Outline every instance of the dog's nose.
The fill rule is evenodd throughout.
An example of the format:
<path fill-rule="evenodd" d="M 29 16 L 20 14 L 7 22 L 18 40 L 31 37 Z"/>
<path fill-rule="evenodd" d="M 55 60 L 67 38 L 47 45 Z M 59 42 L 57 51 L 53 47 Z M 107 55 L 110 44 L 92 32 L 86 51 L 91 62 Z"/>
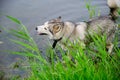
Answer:
<path fill-rule="evenodd" d="M 36 30 L 38 30 L 37 26 L 35 29 Z"/>

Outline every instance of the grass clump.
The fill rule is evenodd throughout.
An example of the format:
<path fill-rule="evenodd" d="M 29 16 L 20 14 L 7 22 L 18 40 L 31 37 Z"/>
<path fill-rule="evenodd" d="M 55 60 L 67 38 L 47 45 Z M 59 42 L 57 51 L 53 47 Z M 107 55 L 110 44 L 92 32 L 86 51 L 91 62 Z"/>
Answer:
<path fill-rule="evenodd" d="M 105 49 L 106 43 L 105 45 L 106 37 L 107 36 L 98 37 L 97 35 L 91 38 L 93 41 L 93 45 L 92 43 L 88 46 L 83 49 L 78 43 L 74 44 L 71 43 L 72 48 L 69 48 L 69 51 L 64 52 L 64 51 L 59 48 L 58 48 L 62 56 L 62 60 L 59 59 L 59 57 L 53 55 L 57 54 L 56 53 L 56 51 L 52 49 L 50 49 L 48 50 L 48 54 L 51 54 L 51 63 L 46 60 L 41 54 L 40 51 L 35 42 L 29 34 L 29 33 L 24 25 L 18 20 L 17 19 L 10 16 L 7 16 L 7 19 L 8 18 L 20 26 L 17 30 L 14 29 L 10 30 L 10 33 L 16 37 L 16 41 L 15 39 L 11 39 L 11 41 L 18 45 L 19 45 L 19 49 L 22 51 L 12 51 L 12 53 L 24 56 L 25 58 L 26 56 L 26 60 L 28 63 L 28 67 L 25 69 L 29 69 L 28 74 L 29 72 L 29 76 L 25 78 L 22 79 L 25 80 L 114 80 L 112 79 L 116 80 L 120 79 L 120 51 L 116 46 L 114 49 L 114 53 L 112 56 L 108 54 L 108 53 Z M 16 77 L 14 80 L 18 80 Z M 55 58 L 55 56 L 56 57 L 56 61 Z M 70 59 L 73 58 L 73 60 Z M 116 42 L 117 44 L 117 41 Z"/>
<path fill-rule="evenodd" d="M 85 5 L 85 6 L 88 11 L 90 19 L 91 18 L 93 18 L 95 16 L 100 16 L 100 12 L 99 10 L 97 15 L 96 13 L 96 9 L 97 7 L 96 6 L 92 6 L 91 1 L 93 0 L 89 0 L 87 1 L 85 0 Z"/>

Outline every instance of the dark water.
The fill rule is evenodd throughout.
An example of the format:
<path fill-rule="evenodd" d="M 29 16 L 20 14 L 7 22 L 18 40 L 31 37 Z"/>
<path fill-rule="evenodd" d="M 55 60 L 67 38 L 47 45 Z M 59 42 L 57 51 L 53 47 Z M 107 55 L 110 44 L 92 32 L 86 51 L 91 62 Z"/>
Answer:
<path fill-rule="evenodd" d="M 28 29 L 30 33 L 30 34 L 36 42 L 41 50 L 42 50 L 44 55 L 45 51 L 45 50 L 47 46 L 48 40 L 45 36 L 40 36 L 36 35 L 35 28 L 36 26 L 40 25 L 44 22 L 50 19 L 57 18 L 55 17 L 62 16 L 63 20 L 69 20 L 75 22 L 77 22 L 87 20 L 89 19 L 89 14 L 85 6 L 85 1 L 83 0 L 0 0 L 0 14 L 9 15 L 18 18 Z M 2 32 L 0 34 L 0 41 L 4 42 L 1 44 L 0 45 L 0 68 L 1 72 L 2 70 L 6 72 L 7 73 L 14 73 L 14 72 L 19 74 L 23 74 L 24 73 L 18 70 L 13 71 L 12 69 L 8 68 L 11 64 L 12 63 L 13 63 L 20 59 L 24 59 L 22 57 L 15 55 L 9 54 L 9 52 L 3 52 L 6 51 L 12 50 L 14 51 L 18 50 L 14 44 L 9 41 L 10 38 L 14 38 L 11 35 L 4 31 L 0 28 L 0 29 Z M 101 15 L 108 15 L 109 13 L 109 8 L 107 5 L 107 0 L 91 0 L 91 5 L 95 6 L 96 16 L 100 12 Z M 16 26 L 16 24 L 12 22 L 5 17 L 1 15 L 0 16 L 0 26 L 4 27 L 9 30 L 9 29 L 17 27 Z M 85 0 L 88 1 L 90 0 Z"/>

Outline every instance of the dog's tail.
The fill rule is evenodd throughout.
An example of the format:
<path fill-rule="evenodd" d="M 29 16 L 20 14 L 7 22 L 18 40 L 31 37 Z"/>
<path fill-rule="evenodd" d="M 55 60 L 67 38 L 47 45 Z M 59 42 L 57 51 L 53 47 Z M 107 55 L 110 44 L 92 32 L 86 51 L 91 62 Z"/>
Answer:
<path fill-rule="evenodd" d="M 110 9 L 110 14 L 113 18 L 114 20 L 119 16 L 118 11 L 118 10 L 120 7 L 120 0 L 107 0 L 107 3 Z"/>

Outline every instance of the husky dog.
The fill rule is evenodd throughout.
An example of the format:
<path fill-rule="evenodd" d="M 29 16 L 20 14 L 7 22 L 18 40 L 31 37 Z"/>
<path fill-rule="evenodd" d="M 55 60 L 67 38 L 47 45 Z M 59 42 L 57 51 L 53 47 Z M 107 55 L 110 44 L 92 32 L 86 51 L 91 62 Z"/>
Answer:
<path fill-rule="evenodd" d="M 118 16 L 117 11 L 120 7 L 120 0 L 107 0 L 107 3 L 110 8 L 110 12 L 112 12 L 110 14 L 116 18 Z"/>
<path fill-rule="evenodd" d="M 101 34 L 101 36 L 103 32 L 104 33 L 107 35 L 107 41 L 106 41 L 108 46 L 105 46 L 108 48 L 108 52 L 111 53 L 113 47 L 112 43 L 111 43 L 114 37 L 116 27 L 114 21 L 110 18 L 112 17 L 109 16 L 105 17 L 101 17 L 93 19 L 87 22 L 82 22 L 74 23 L 69 21 L 65 21 L 65 22 L 61 20 L 61 17 L 56 18 L 58 19 L 53 19 L 44 23 L 43 25 L 39 26 L 36 27 L 37 33 L 40 35 L 47 35 L 50 39 L 54 40 L 54 42 L 52 46 L 54 49 L 57 43 L 59 43 L 62 48 L 65 49 L 65 45 L 64 43 L 68 41 L 74 42 L 79 41 L 85 43 L 87 42 L 84 42 L 88 39 L 87 36 L 88 34 L 92 35 L 94 33 Z"/>

